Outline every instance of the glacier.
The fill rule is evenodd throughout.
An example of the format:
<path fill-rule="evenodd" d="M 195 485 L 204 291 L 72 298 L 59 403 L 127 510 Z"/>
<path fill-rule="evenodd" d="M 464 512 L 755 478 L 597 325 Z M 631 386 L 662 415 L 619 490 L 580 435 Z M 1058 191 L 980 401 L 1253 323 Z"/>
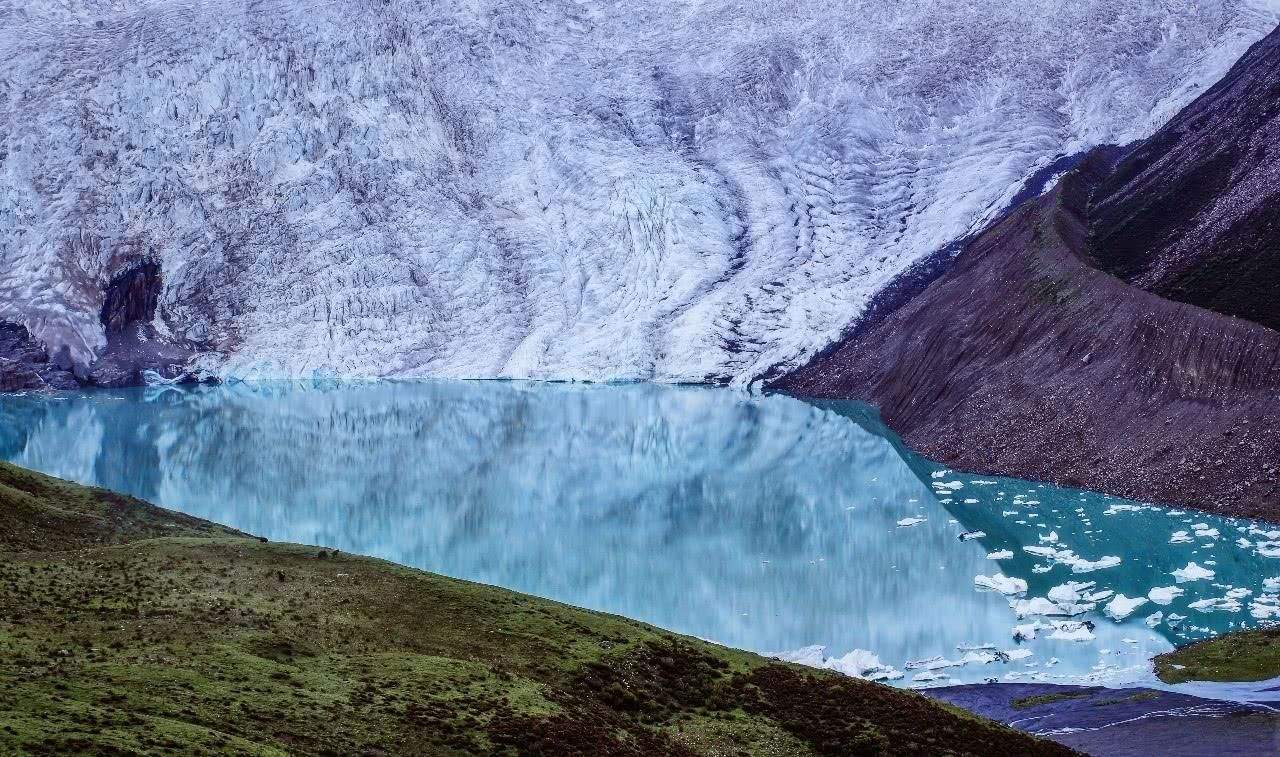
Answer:
<path fill-rule="evenodd" d="M 24 325 L 52 353 L 89 366 L 107 346 L 99 311 L 111 277 L 143 262 L 159 263 L 164 276 L 153 333 L 196 349 L 194 364 L 221 377 L 408 376 L 747 382 L 797 365 L 838 338 L 886 283 L 933 252 L 992 221 L 1034 175 L 1089 147 L 1144 138 L 1216 79 L 1280 19 L 1280 0 L 1224 0 L 1174 4 L 1149 0 L 973 2 L 969 0 L 656 0 L 641 4 L 588 0 L 463 0 L 447 3 L 394 0 L 0 0 L 0 319 Z"/>

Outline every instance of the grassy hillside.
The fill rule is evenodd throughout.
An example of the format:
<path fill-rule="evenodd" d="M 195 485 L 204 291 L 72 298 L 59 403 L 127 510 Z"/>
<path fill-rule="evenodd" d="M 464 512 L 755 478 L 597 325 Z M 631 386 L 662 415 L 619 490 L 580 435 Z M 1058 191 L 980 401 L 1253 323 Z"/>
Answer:
<path fill-rule="evenodd" d="M 1184 646 L 1155 658 L 1156 674 L 1167 683 L 1180 683 L 1188 681 L 1247 682 L 1268 680 L 1280 676 L 1280 627 L 1268 628 L 1222 635 Z"/>
<path fill-rule="evenodd" d="M 1066 754 L 1069 750 L 941 706 L 913 693 L 766 660 L 619 618 L 329 550 L 273 544 L 110 492 L 80 487 L 0 463 L 0 753 L 81 753 L 408 754 L 655 755 L 951 754 L 998 755 Z"/>

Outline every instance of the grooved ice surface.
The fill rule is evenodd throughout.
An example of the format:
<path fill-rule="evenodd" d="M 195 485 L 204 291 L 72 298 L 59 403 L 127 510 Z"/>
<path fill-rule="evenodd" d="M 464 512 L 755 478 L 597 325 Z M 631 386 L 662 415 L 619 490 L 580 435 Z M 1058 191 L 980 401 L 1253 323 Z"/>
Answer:
<path fill-rule="evenodd" d="M 164 267 L 159 332 L 205 345 L 204 365 L 227 376 L 395 375 L 743 381 L 797 361 L 834 340 L 885 282 L 919 258 L 988 219 L 1012 197 L 1022 179 L 1060 154 L 1146 135 L 1211 82 L 1276 22 L 1280 0 L 1220 0 L 1195 4 L 1132 0 L 974 2 L 970 0 L 543 2 L 0 0 L 0 319 L 22 322 L 50 347 L 89 363 L 105 343 L 98 317 L 106 280 L 144 257 Z"/>

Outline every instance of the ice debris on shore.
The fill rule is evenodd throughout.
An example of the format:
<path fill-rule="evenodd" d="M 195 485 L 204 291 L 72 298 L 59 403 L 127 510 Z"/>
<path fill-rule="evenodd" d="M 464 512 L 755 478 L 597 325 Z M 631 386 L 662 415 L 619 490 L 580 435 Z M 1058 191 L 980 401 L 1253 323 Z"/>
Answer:
<path fill-rule="evenodd" d="M 877 655 L 867 650 L 855 649 L 840 657 L 834 658 L 825 656 L 826 647 L 821 645 L 812 645 L 797 650 L 771 655 L 776 659 L 820 669 L 832 670 L 853 677 L 875 681 L 890 681 L 902 679 L 905 675 L 891 666 L 882 663 Z"/>

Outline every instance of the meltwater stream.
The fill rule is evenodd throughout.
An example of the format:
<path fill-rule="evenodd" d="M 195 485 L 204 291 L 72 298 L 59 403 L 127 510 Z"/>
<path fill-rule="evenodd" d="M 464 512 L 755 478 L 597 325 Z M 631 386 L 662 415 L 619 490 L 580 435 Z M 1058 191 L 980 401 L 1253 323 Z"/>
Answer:
<path fill-rule="evenodd" d="M 912 685 L 996 679 L 1121 682 L 1146 678 L 1149 657 L 1175 644 L 1280 615 L 1280 534 L 1257 524 L 1147 506 L 1077 490 L 953 472 L 907 452 L 864 405 L 751 396 L 730 390 L 643 385 L 597 386 L 486 382 L 381 383 L 330 386 L 265 384 L 0 397 L 0 457 L 48 473 L 125 492 L 276 540 L 324 545 L 624 615 L 722 643 Z"/>

